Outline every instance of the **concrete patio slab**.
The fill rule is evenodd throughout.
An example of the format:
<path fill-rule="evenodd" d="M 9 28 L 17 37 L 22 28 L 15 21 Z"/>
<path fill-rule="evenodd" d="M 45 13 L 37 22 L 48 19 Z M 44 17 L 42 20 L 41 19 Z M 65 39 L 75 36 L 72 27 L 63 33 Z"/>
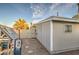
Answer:
<path fill-rule="evenodd" d="M 48 51 L 44 48 L 45 47 L 41 45 L 40 42 L 35 39 L 22 39 L 22 55 L 49 55 Z"/>

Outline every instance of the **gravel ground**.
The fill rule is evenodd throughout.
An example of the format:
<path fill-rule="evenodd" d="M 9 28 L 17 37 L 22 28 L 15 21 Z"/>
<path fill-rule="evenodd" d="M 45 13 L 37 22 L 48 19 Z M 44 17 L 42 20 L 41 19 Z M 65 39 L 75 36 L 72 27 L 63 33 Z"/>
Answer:
<path fill-rule="evenodd" d="M 33 39 L 22 39 L 22 55 L 49 55 L 48 51 L 37 41 L 39 40 Z"/>

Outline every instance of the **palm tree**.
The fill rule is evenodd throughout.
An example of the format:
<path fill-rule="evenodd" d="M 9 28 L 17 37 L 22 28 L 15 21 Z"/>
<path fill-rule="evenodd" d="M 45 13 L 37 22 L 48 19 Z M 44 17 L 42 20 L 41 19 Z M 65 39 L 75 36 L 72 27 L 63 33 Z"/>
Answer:
<path fill-rule="evenodd" d="M 24 19 L 19 18 L 14 24 L 13 26 L 17 31 L 18 29 L 19 36 L 19 40 L 20 38 L 20 30 L 27 29 L 29 29 L 29 25 L 26 23 Z"/>

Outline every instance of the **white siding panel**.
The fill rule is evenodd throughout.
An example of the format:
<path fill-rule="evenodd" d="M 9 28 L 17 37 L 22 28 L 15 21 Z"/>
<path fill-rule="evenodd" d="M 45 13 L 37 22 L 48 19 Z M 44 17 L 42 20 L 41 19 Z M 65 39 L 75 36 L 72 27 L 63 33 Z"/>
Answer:
<path fill-rule="evenodd" d="M 41 42 L 42 40 L 42 28 L 41 24 L 39 24 L 35 27 L 38 27 L 36 29 L 37 35 L 38 36 L 36 36 L 39 41 Z"/>
<path fill-rule="evenodd" d="M 37 38 L 45 47 L 45 49 L 46 47 L 49 52 L 50 50 L 50 22 L 47 22 L 39 24 L 37 26 Z"/>
<path fill-rule="evenodd" d="M 59 50 L 63 50 L 68 49 L 75 48 L 79 47 L 79 24 L 74 23 L 70 23 L 60 22 L 54 22 L 54 49 L 55 51 Z M 72 32 L 69 33 L 64 31 L 65 27 L 64 29 L 65 25 L 68 25 L 66 24 L 72 25 Z"/>

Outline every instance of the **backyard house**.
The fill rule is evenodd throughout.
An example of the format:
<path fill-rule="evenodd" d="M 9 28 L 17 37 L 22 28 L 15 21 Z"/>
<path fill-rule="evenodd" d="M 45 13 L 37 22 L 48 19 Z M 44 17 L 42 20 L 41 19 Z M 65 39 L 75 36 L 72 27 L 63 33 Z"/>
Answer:
<path fill-rule="evenodd" d="M 50 53 L 51 54 L 59 53 L 62 52 L 66 51 L 79 49 L 79 22 L 78 18 L 73 17 L 75 18 L 67 18 L 56 16 L 52 16 L 48 18 L 39 22 L 36 24 L 36 28 L 37 36 L 36 35 L 37 39 L 41 42 L 39 43 L 43 43 L 42 44 Z"/>

